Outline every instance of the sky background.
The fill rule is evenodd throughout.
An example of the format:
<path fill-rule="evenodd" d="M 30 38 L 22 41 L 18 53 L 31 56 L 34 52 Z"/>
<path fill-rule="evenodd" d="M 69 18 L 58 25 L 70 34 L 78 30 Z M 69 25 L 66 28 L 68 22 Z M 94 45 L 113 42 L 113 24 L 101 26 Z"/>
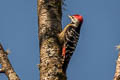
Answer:
<path fill-rule="evenodd" d="M 67 71 L 68 80 L 112 80 L 114 75 L 117 56 L 119 52 L 114 47 L 120 43 L 120 36 L 119 38 L 120 30 L 120 0 L 66 0 L 65 2 L 66 6 L 62 6 L 67 10 L 63 10 L 63 26 L 67 25 L 70 21 L 67 15 L 80 14 L 83 16 L 84 20 L 81 30 L 81 32 L 78 44 L 74 55 L 73 56 Z M 37 0 L 0 0 L 0 41 L 3 45 L 5 49 L 10 49 L 12 53 L 8 56 L 10 61 L 16 72 L 22 80 L 39 80 L 39 71 L 37 65 L 38 63 L 39 65 L 39 48 L 38 37 L 37 6 Z M 7 80 L 6 76 L 4 74 L 0 74 L 0 80 Z"/>

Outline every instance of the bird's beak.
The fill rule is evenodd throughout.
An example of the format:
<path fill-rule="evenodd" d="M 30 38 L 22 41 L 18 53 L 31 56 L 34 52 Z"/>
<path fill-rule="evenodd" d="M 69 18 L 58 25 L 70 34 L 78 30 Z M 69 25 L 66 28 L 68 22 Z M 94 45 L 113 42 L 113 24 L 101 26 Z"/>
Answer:
<path fill-rule="evenodd" d="M 68 15 L 69 18 L 72 19 L 72 16 Z"/>

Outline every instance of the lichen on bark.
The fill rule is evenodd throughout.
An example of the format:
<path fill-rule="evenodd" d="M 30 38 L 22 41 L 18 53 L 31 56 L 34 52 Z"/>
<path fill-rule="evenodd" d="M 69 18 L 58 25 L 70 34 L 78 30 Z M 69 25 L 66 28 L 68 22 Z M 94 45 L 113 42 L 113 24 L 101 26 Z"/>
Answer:
<path fill-rule="evenodd" d="M 61 18 L 62 14 L 61 7 L 62 0 L 38 0 L 38 28 L 39 26 L 38 31 L 40 47 L 40 63 L 39 67 L 40 71 L 40 80 L 66 80 L 66 76 L 63 71 L 62 68 L 62 64 L 61 47 L 62 47 L 58 39 L 58 36 L 57 36 L 61 31 Z"/>

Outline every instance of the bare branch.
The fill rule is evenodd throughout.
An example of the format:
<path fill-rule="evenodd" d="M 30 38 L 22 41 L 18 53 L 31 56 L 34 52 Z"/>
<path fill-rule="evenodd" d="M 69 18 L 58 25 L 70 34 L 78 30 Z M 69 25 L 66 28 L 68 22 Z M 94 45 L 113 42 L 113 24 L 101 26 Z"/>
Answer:
<path fill-rule="evenodd" d="M 120 80 L 120 45 L 118 45 L 117 44 L 116 49 L 119 50 L 118 58 L 116 62 L 116 69 L 114 77 L 114 80 Z"/>
<path fill-rule="evenodd" d="M 10 63 L 10 62 L 7 55 L 8 55 L 8 53 L 4 51 L 3 46 L 2 48 L 2 44 L 0 44 L 0 63 L 2 66 L 1 70 L 0 68 L 0 73 L 5 73 L 8 78 L 8 80 L 20 80 L 18 76 L 14 70 L 11 64 Z"/>

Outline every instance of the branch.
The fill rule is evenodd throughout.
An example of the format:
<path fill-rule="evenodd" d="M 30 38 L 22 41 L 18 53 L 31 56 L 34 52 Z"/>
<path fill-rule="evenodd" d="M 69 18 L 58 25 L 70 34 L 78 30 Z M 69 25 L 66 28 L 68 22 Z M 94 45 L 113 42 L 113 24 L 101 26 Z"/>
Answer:
<path fill-rule="evenodd" d="M 2 44 L 0 44 L 0 63 L 2 67 L 1 66 L 0 73 L 5 73 L 8 78 L 8 80 L 20 80 L 18 76 L 14 70 L 11 64 L 10 63 L 10 62 L 7 55 L 8 55 L 8 53 L 4 51 L 3 46 L 2 48 Z"/>
<path fill-rule="evenodd" d="M 116 62 L 116 69 L 114 77 L 114 80 L 120 80 L 120 45 L 116 46 L 116 47 L 119 51 L 118 58 Z"/>
<path fill-rule="evenodd" d="M 62 14 L 61 7 L 62 0 L 38 0 L 38 18 L 39 34 L 38 32 L 40 43 L 40 64 L 38 65 L 40 70 L 40 80 L 66 80 L 66 76 L 62 69 L 62 60 L 63 62 L 61 52 L 62 51 L 61 49 L 62 45 L 60 43 L 58 39 L 58 36 L 57 36 L 61 31 L 61 18 Z"/>

